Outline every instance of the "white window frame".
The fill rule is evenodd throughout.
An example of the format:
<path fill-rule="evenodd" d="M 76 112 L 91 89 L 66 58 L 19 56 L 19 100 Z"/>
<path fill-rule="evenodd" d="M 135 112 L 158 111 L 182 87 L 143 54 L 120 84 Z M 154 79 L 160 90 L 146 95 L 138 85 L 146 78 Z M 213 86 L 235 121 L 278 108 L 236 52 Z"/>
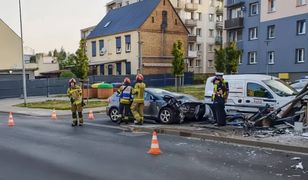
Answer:
<path fill-rule="evenodd" d="M 198 16 L 198 20 L 201 21 L 202 19 L 202 13 L 201 12 L 197 12 Z"/>
<path fill-rule="evenodd" d="M 255 2 L 257 3 L 251 3 L 250 6 L 250 16 L 254 16 L 259 14 L 259 3 Z M 252 9 L 253 11 L 253 7 L 257 8 L 256 9 L 256 13 L 253 13 Z"/>
<path fill-rule="evenodd" d="M 297 0 L 297 6 L 302 6 L 307 4 L 307 0 Z"/>
<path fill-rule="evenodd" d="M 258 38 L 258 31 L 257 27 L 252 27 L 254 28 L 249 28 L 249 40 L 257 40 Z"/>
<path fill-rule="evenodd" d="M 202 34 L 201 28 L 196 28 L 196 35 L 199 37 L 201 37 L 201 32 Z"/>
<path fill-rule="evenodd" d="M 275 52 L 273 51 L 268 51 L 267 55 L 268 57 L 267 56 L 268 61 L 268 65 L 269 64 L 272 65 L 270 64 L 275 64 Z"/>
<path fill-rule="evenodd" d="M 268 25 L 267 31 L 267 35 L 268 37 L 266 38 L 271 39 L 275 38 L 275 25 L 270 25 L 269 27 Z"/>
<path fill-rule="evenodd" d="M 214 45 L 213 44 L 209 44 L 208 48 L 208 52 L 213 52 L 214 50 Z"/>
<path fill-rule="evenodd" d="M 258 62 L 256 60 L 257 56 L 257 52 L 255 51 L 250 51 L 252 52 L 248 52 L 248 63 L 251 64 L 255 64 Z M 250 60 L 254 59 L 253 60 L 253 61 Z"/>
<path fill-rule="evenodd" d="M 209 29 L 209 37 L 214 37 L 214 29 Z"/>
<path fill-rule="evenodd" d="M 243 64 L 242 55 L 241 53 L 239 56 L 239 64 Z"/>
<path fill-rule="evenodd" d="M 208 60 L 208 66 L 209 68 L 213 68 L 214 67 L 213 64 L 214 61 L 212 60 Z"/>
<path fill-rule="evenodd" d="M 268 0 L 268 11 L 269 13 L 277 11 L 276 10 L 276 0 Z"/>
<path fill-rule="evenodd" d="M 306 34 L 306 20 L 301 20 L 297 21 L 297 35 L 302 35 Z M 302 30 L 302 32 L 299 31 Z"/>
<path fill-rule="evenodd" d="M 201 60 L 200 59 L 196 59 L 195 63 L 195 67 L 200 67 L 201 64 Z"/>
<path fill-rule="evenodd" d="M 305 49 L 303 48 L 297 48 L 295 52 L 296 56 L 296 62 L 299 63 L 304 63 L 305 61 Z"/>

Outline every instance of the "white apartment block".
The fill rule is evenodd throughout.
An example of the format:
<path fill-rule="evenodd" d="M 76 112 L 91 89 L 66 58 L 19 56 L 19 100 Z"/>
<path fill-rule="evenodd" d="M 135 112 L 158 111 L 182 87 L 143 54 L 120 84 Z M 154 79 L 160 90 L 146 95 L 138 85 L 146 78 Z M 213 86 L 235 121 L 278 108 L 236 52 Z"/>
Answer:
<path fill-rule="evenodd" d="M 188 71 L 196 73 L 215 73 L 214 62 L 214 49 L 222 46 L 223 22 L 223 0 L 169 0 L 172 4 L 182 20 L 185 24 L 190 33 L 188 40 L 188 48 L 187 67 Z M 106 10 L 109 11 L 109 10 L 128 5 L 142 0 L 114 0 L 106 4 Z"/>

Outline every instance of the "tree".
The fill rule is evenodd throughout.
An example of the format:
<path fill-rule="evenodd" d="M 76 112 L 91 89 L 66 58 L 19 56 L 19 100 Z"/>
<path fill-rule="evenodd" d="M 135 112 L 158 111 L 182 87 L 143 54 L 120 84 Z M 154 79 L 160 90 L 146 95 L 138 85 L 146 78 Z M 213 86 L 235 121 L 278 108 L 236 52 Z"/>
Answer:
<path fill-rule="evenodd" d="M 241 51 L 237 49 L 236 44 L 235 42 L 231 42 L 228 47 L 224 48 L 221 48 L 218 50 L 215 49 L 215 65 L 216 71 L 221 72 L 228 74 L 236 73 L 238 69 L 238 64 L 239 64 L 238 60 L 240 55 L 241 55 Z"/>
<path fill-rule="evenodd" d="M 237 49 L 235 42 L 231 42 L 229 46 L 225 48 L 226 59 L 225 68 L 225 72 L 228 74 L 236 73 L 238 70 L 239 60 L 240 54 L 241 56 L 241 51 Z"/>
<path fill-rule="evenodd" d="M 48 56 L 52 56 L 52 51 L 49 51 L 48 54 Z"/>
<path fill-rule="evenodd" d="M 61 71 L 60 77 L 65 78 L 75 78 L 76 76 L 73 72 L 69 71 L 63 71 L 62 73 Z"/>
<path fill-rule="evenodd" d="M 30 63 L 36 63 L 36 56 L 34 55 L 30 57 Z"/>
<path fill-rule="evenodd" d="M 58 52 L 56 48 L 53 52 L 53 57 L 58 57 Z"/>
<path fill-rule="evenodd" d="M 218 49 L 220 50 L 215 49 L 215 68 L 217 72 L 225 72 L 225 50 L 222 48 Z"/>
<path fill-rule="evenodd" d="M 180 41 L 178 41 L 173 44 L 172 54 L 173 56 L 172 67 L 173 65 L 173 74 L 174 74 L 176 78 L 175 81 L 175 85 L 177 89 L 178 92 L 179 90 L 179 86 L 181 86 L 183 84 L 182 81 L 181 82 L 184 73 L 185 67 L 184 60 L 184 56 L 183 43 Z"/>
<path fill-rule="evenodd" d="M 183 75 L 184 73 L 185 68 L 184 59 L 184 54 L 183 45 L 181 41 L 178 41 L 173 44 L 172 56 L 173 54 L 173 59 L 172 63 L 173 67 L 173 74 L 176 75 Z"/>
<path fill-rule="evenodd" d="M 83 38 L 82 40 L 81 38 L 79 48 L 76 52 L 76 64 L 73 71 L 75 75 L 79 78 L 83 80 L 86 80 L 88 76 L 89 66 L 88 58 L 87 57 L 85 51 L 86 53 L 86 42 Z"/>
<path fill-rule="evenodd" d="M 63 47 L 61 47 L 61 49 L 59 53 L 58 53 L 56 57 L 57 57 L 57 61 L 59 62 L 59 67 L 60 69 L 64 69 L 64 64 L 67 56 L 65 51 Z"/>

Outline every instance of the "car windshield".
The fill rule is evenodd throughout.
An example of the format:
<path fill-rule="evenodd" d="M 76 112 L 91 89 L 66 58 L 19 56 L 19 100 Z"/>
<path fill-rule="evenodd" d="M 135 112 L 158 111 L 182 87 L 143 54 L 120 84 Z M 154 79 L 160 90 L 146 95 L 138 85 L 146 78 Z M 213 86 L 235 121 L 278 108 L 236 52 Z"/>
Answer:
<path fill-rule="evenodd" d="M 296 95 L 297 93 L 297 91 L 295 89 L 284 82 L 278 79 L 270 79 L 272 80 L 267 80 L 263 81 L 266 85 L 270 87 L 272 91 L 278 95 L 283 97 Z"/>

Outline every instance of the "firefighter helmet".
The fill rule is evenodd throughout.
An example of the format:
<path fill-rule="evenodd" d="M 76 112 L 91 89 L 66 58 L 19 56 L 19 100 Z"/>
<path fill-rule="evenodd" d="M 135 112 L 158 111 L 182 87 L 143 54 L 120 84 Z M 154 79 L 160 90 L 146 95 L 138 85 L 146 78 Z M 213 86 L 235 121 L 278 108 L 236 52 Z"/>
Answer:
<path fill-rule="evenodd" d="M 130 84 L 131 82 L 129 78 L 127 76 L 124 80 L 124 84 Z"/>
<path fill-rule="evenodd" d="M 143 81 L 144 78 L 142 74 L 137 74 L 136 79 L 136 81 Z"/>

